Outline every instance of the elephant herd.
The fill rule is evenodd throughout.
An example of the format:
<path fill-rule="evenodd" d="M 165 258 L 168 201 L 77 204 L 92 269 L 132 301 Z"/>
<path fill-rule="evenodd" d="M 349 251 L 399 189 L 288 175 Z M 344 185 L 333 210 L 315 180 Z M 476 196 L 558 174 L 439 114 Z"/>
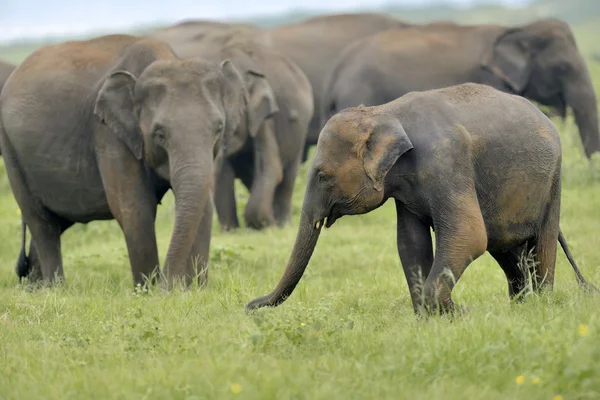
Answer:
<path fill-rule="evenodd" d="M 249 302 L 247 309 L 278 305 L 292 293 L 310 259 L 323 225 L 329 227 L 341 216 L 368 213 L 392 197 L 396 201 L 398 250 L 415 309 L 452 311 L 451 289 L 470 262 L 488 250 L 506 274 L 510 297 L 518 297 L 526 287 L 527 275 L 520 266 L 520 255 L 535 248 L 536 266 L 532 272 L 534 289 L 552 288 L 557 247 L 560 242 L 582 286 L 592 288 L 581 275 L 559 228 L 562 152 L 557 129 L 530 100 L 550 107 L 563 117 L 572 108 L 587 158 L 600 151 L 596 97 L 588 70 L 567 24 L 550 18 L 522 26 L 468 25 L 443 22 L 413 25 L 382 14 L 365 13 L 322 16 L 267 29 L 249 24 L 196 20 L 186 21 L 139 36 L 115 34 L 41 47 L 16 67 L 0 64 L 0 147 L 14 197 L 22 211 L 23 242 L 16 273 L 33 281 L 53 282 L 64 279 L 60 235 L 75 223 L 116 219 L 124 234 L 135 284 L 158 278 L 168 288 L 178 281 L 206 283 L 214 208 L 223 231 L 239 228 L 234 181 L 238 177 L 251 194 L 243 214 L 246 226 L 257 229 L 290 223 L 293 187 L 301 163 L 307 160 L 310 146 L 318 145 L 310 169 L 297 238 L 286 270 L 274 292 Z M 169 188 L 175 195 L 175 223 L 164 265 L 161 271 L 154 224 L 158 205 Z M 28 252 L 25 248 L 27 227 L 32 234 Z M 436 253 L 434 258 L 430 228 L 435 231 Z"/>

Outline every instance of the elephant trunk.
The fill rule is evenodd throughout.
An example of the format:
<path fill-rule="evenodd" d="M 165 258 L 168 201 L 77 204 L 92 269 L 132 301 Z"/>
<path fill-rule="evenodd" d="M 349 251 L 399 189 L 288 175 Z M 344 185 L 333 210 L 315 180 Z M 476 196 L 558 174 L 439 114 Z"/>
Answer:
<path fill-rule="evenodd" d="M 274 307 L 284 302 L 292 293 L 302 276 L 311 257 L 319 237 L 323 224 L 323 220 L 316 222 L 313 217 L 313 213 L 308 211 L 307 203 L 305 197 L 301 219 L 294 247 L 286 269 L 277 286 L 270 294 L 254 299 L 246 306 L 246 310 L 251 310 L 267 306 Z"/>
<path fill-rule="evenodd" d="M 176 213 L 174 228 L 163 271 L 163 278 L 168 287 L 172 286 L 174 279 L 184 277 L 185 283 L 189 285 L 195 275 L 191 258 L 191 251 L 198 232 L 200 221 L 210 194 L 211 167 L 207 168 L 204 164 L 198 161 L 181 164 L 174 163 L 171 169 L 171 183 L 175 197 Z M 204 158 L 211 162 L 211 158 Z"/>
<path fill-rule="evenodd" d="M 591 81 L 585 78 L 580 78 L 575 82 L 566 86 L 565 99 L 567 103 L 573 110 L 576 124 L 577 124 L 585 153 L 588 159 L 596 152 L 600 152 L 600 136 L 598 122 L 598 116 L 597 99 Z"/>

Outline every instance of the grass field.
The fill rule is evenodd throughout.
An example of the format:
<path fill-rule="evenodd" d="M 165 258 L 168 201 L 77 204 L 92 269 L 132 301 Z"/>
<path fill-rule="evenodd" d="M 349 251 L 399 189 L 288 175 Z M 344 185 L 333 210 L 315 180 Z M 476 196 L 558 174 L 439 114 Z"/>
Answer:
<path fill-rule="evenodd" d="M 0 161 L 0 344 L 0 399 L 347 399 L 383 398 L 404 399 L 599 399 L 600 391 L 600 296 L 587 295 L 578 289 L 573 272 L 559 249 L 555 292 L 529 298 L 521 304 L 509 304 L 504 273 L 488 254 L 472 263 L 454 291 L 455 301 L 470 308 L 467 314 L 455 320 L 441 317 L 419 322 L 414 316 L 395 246 L 395 215 L 393 201 L 368 215 L 342 218 L 333 228 L 324 231 L 304 277 L 291 298 L 280 307 L 246 315 L 243 308 L 248 301 L 271 290 L 281 275 L 294 241 L 308 166 L 302 168 L 294 197 L 294 222 L 289 228 L 222 234 L 214 224 L 208 287 L 168 293 L 155 289 L 134 292 L 124 240 L 116 222 L 98 222 L 75 226 L 64 235 L 62 241 L 67 287 L 31 291 L 19 285 L 13 269 L 19 249 L 20 217 Z M 576 128 L 570 118 L 564 123 L 556 121 L 561 131 L 564 152 L 562 229 L 583 272 L 590 281 L 600 285 L 600 254 L 598 230 L 600 215 L 600 159 L 590 168 L 582 154 Z M 157 223 L 161 260 L 165 256 L 172 228 L 174 205 L 171 194 L 159 209 Z M 600 93 L 600 65 L 590 64 Z M 589 37 L 579 38 L 584 44 L 594 44 Z M 245 193 L 240 191 L 240 209 L 244 205 Z"/>

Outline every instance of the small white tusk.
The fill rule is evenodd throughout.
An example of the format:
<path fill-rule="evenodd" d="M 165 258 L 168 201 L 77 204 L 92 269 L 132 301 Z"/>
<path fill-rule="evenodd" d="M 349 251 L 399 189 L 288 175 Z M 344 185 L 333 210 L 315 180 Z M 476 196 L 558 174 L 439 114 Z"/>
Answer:
<path fill-rule="evenodd" d="M 317 221 L 315 226 L 317 230 L 318 229 L 320 228 L 321 221 Z"/>

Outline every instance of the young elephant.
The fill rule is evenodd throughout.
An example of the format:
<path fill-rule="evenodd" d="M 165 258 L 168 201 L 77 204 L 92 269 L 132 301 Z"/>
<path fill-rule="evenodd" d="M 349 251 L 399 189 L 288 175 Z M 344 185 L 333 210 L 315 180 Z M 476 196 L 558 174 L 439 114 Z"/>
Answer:
<path fill-rule="evenodd" d="M 537 266 L 532 272 L 534 290 L 553 286 L 557 244 L 559 240 L 582 286 L 588 286 L 572 258 L 559 226 L 561 191 L 561 147 L 558 132 L 547 117 L 528 101 L 518 96 L 504 93 L 485 85 L 469 83 L 442 89 L 411 93 L 381 106 L 349 108 L 331 118 L 322 129 L 309 175 L 296 242 L 286 270 L 276 289 L 269 295 L 255 299 L 247 305 L 248 309 L 281 304 L 290 295 L 300 279 L 310 259 L 323 225 L 329 227 L 343 215 L 364 214 L 379 207 L 390 197 L 395 199 L 397 212 L 397 245 L 415 311 L 452 311 L 451 291 L 467 266 L 488 250 L 505 272 L 511 297 L 518 295 L 528 282 L 518 264 L 521 253 L 534 249 Z M 435 230 L 436 253 L 434 258 L 430 228 Z"/>
<path fill-rule="evenodd" d="M 32 235 L 29 261 L 23 248 L 17 270 L 21 276 L 31 272 L 31 279 L 52 282 L 63 277 L 60 235 L 73 224 L 115 218 L 122 228 L 127 244 L 134 282 L 141 283 L 158 270 L 159 263 L 154 224 L 157 206 L 168 189 L 173 189 L 176 200 L 176 219 L 162 277 L 169 286 L 175 278 L 183 278 L 189 284 L 199 268 L 199 283 L 205 282 L 212 220 L 213 157 L 237 128 L 246 104 L 246 91 L 240 75 L 228 60 L 220 64 L 199 60 L 180 60 L 164 42 L 124 35 L 109 35 L 86 41 L 76 41 L 45 47 L 35 52 L 18 67 L 5 87 L 0 98 L 0 141 L 12 190 Z"/>
<path fill-rule="evenodd" d="M 215 184 L 215 201 L 219 222 L 224 230 L 237 229 L 239 225 L 234 188 L 234 178 L 239 178 L 251 193 L 244 214 L 247 227 L 260 229 L 277 224 L 281 226 L 291 221 L 291 207 L 293 190 L 313 110 L 313 100 L 312 89 L 307 77 L 289 58 L 271 49 L 252 37 L 246 28 L 233 27 L 206 34 L 201 39 L 172 44 L 179 57 L 191 57 L 199 55 L 219 61 L 226 59 L 231 60 L 243 77 L 248 91 L 248 105 L 246 117 L 239 127 L 236 135 L 237 143 L 229 143 L 226 156 L 218 171 Z"/>

